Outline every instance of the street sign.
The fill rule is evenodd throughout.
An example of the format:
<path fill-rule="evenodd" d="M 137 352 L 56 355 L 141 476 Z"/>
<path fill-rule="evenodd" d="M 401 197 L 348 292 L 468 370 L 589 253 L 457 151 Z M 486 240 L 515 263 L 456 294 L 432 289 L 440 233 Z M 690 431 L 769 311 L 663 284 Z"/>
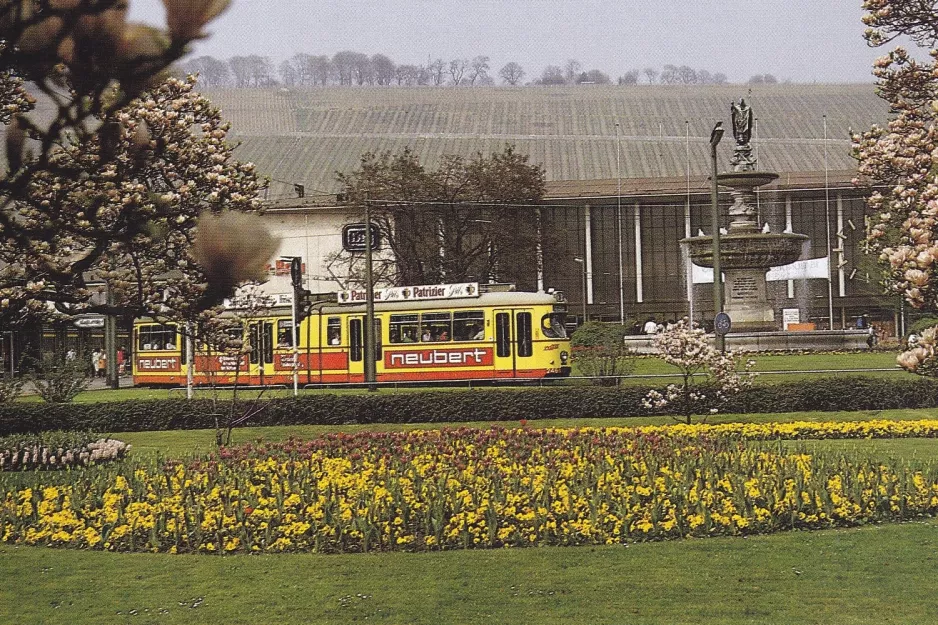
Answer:
<path fill-rule="evenodd" d="M 84 329 L 97 328 L 103 328 L 105 324 L 105 320 L 103 316 L 99 317 L 90 317 L 78 318 L 74 320 L 74 325 L 78 328 Z"/>
<path fill-rule="evenodd" d="M 357 223 L 353 224 L 348 224 L 343 227 L 342 236 L 343 250 L 350 252 L 364 252 L 366 243 L 366 232 L 364 223 Z M 380 229 L 377 224 L 371 223 L 371 246 L 372 252 L 380 249 L 381 240 L 380 233 Z"/>
<path fill-rule="evenodd" d="M 715 316 L 714 323 L 714 329 L 717 334 L 724 335 L 728 333 L 731 327 L 731 320 L 729 315 L 724 312 L 720 312 Z"/>

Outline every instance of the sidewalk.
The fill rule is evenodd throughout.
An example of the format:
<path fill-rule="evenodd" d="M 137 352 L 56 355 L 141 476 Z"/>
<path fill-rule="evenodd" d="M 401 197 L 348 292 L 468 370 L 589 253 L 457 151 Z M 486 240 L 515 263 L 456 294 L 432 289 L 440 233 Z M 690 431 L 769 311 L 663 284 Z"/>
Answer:
<path fill-rule="evenodd" d="M 99 378 L 90 379 L 90 383 L 86 388 L 86 390 L 105 390 L 109 388 L 106 383 L 106 378 Z M 124 375 L 119 378 L 120 388 L 133 388 L 133 378 L 129 375 Z"/>

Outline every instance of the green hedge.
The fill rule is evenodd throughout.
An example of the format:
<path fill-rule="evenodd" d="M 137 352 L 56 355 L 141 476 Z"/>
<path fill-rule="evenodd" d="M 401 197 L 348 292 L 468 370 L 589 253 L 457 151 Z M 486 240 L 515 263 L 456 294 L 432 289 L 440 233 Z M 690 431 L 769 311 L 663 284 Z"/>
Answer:
<path fill-rule="evenodd" d="M 620 389 L 569 386 L 519 389 L 486 389 L 408 393 L 345 394 L 337 395 L 324 394 L 293 399 L 272 399 L 264 411 L 252 418 L 246 425 L 264 426 L 268 425 L 493 421 L 637 416 L 651 414 L 641 406 L 648 388 L 625 387 Z M 82 404 L 47 404 L 17 403 L 0 405 L 0 435 L 62 430 L 88 430 L 106 432 L 214 428 L 213 403 L 206 400 L 173 399 Z M 876 410 L 938 407 L 938 381 L 911 377 L 900 380 L 860 377 L 838 377 L 753 387 L 734 397 L 720 411 L 731 413 Z M 229 405 L 220 403 L 218 407 L 227 410 Z"/>

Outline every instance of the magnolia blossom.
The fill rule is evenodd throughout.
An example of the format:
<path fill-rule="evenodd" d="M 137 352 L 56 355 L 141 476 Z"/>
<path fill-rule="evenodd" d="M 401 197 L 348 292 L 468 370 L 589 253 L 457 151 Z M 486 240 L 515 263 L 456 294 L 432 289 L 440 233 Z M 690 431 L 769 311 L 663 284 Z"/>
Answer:
<path fill-rule="evenodd" d="M 690 423 L 693 415 L 704 411 L 712 413 L 718 411 L 718 406 L 730 396 L 750 386 L 754 375 L 752 371 L 756 361 L 750 359 L 745 361 L 731 352 L 722 353 L 713 346 L 708 335 L 702 328 L 693 326 L 686 318 L 654 336 L 653 344 L 664 361 L 676 367 L 680 372 L 682 383 L 668 385 L 664 393 L 654 390 L 650 391 L 643 400 L 644 407 L 649 410 L 659 410 L 669 407 L 675 407 L 685 422 Z M 712 396 L 705 393 L 704 388 L 712 390 Z M 708 385 L 703 388 L 697 385 L 702 381 Z"/>

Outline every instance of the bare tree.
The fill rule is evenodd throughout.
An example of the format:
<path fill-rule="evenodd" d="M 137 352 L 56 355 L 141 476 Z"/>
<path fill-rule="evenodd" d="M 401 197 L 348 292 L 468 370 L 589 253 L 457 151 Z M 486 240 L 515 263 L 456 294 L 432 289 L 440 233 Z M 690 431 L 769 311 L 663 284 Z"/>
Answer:
<path fill-rule="evenodd" d="M 347 50 L 338 52 L 332 57 L 332 65 L 334 66 L 338 79 L 340 85 L 349 86 L 353 84 L 355 69 L 356 58 L 359 53 Z"/>
<path fill-rule="evenodd" d="M 718 72 L 712 75 L 713 84 L 726 84 L 728 81 L 726 74 Z"/>
<path fill-rule="evenodd" d="M 683 65 L 677 68 L 677 82 L 687 85 L 697 84 L 698 78 L 696 70 L 687 65 Z"/>
<path fill-rule="evenodd" d="M 586 72 L 582 72 L 577 79 L 577 84 L 610 84 L 611 80 L 609 76 L 603 72 L 597 69 L 592 69 Z"/>
<path fill-rule="evenodd" d="M 469 83 L 474 86 L 477 82 L 481 82 L 488 77 L 487 73 L 490 68 L 489 61 L 490 61 L 489 57 L 480 55 L 473 58 L 469 65 Z"/>
<path fill-rule="evenodd" d="M 284 86 L 291 87 L 296 85 L 298 81 L 298 73 L 291 61 L 287 60 L 281 62 L 278 68 L 278 71 L 280 75 L 281 81 Z"/>
<path fill-rule="evenodd" d="M 314 84 L 314 78 L 312 70 L 312 55 L 305 53 L 297 53 L 289 60 L 295 72 L 295 79 L 297 84 L 304 86 L 308 86 Z"/>
<path fill-rule="evenodd" d="M 324 55 L 312 56 L 310 62 L 310 71 L 313 77 L 312 84 L 318 83 L 322 86 L 326 86 L 330 81 L 335 71 L 335 66 L 328 56 Z"/>
<path fill-rule="evenodd" d="M 661 71 L 659 80 L 661 84 L 665 84 L 667 85 L 679 83 L 679 72 L 677 67 L 671 64 L 666 64 Z"/>
<path fill-rule="evenodd" d="M 449 72 L 453 86 L 459 86 L 470 62 L 466 59 L 455 59 L 449 62 Z"/>
<path fill-rule="evenodd" d="M 566 80 L 563 71 L 559 66 L 549 65 L 543 70 L 541 77 L 537 80 L 537 84 L 546 85 L 559 85 L 566 84 Z"/>
<path fill-rule="evenodd" d="M 486 157 L 481 152 L 470 159 L 444 154 L 436 170 L 427 170 L 412 151 L 363 155 L 358 171 L 338 175 L 345 195 L 353 205 L 362 206 L 366 199 L 373 204 L 372 217 L 391 253 L 378 255 L 376 270 L 381 279 L 400 285 L 494 279 L 529 284 L 533 282 L 536 253 L 536 226 L 521 216 L 529 209 L 524 208 L 542 196 L 544 187 L 543 168 L 528 163 L 528 157 L 517 153 L 511 145 Z M 358 282 L 361 275 L 361 255 L 341 252 L 329 258 L 331 272 Z"/>
<path fill-rule="evenodd" d="M 365 84 L 374 84 L 375 78 L 375 74 L 374 67 L 371 60 L 366 54 L 360 53 L 353 53 L 352 62 L 353 75 L 356 83 L 359 87 Z"/>
<path fill-rule="evenodd" d="M 439 58 L 427 64 L 427 68 L 430 75 L 431 82 L 435 86 L 441 86 L 444 82 L 445 78 L 446 64 L 442 59 Z"/>
<path fill-rule="evenodd" d="M 659 72 L 655 69 L 650 67 L 646 67 L 643 72 L 649 84 L 654 84 L 658 76 Z"/>
<path fill-rule="evenodd" d="M 372 64 L 375 80 L 379 86 L 390 86 L 394 77 L 395 64 L 390 58 L 382 54 L 376 54 L 371 57 L 371 66 Z"/>
<path fill-rule="evenodd" d="M 188 74 L 198 74 L 200 84 L 206 87 L 218 87 L 227 84 L 231 75 L 228 63 L 210 56 L 202 56 L 191 59 L 182 65 L 183 71 Z"/>
<path fill-rule="evenodd" d="M 634 85 L 638 84 L 639 76 L 639 70 L 633 69 L 626 72 L 626 73 L 619 77 L 618 84 L 623 85 Z"/>
<path fill-rule="evenodd" d="M 525 73 L 521 65 L 515 62 L 509 62 L 499 70 L 499 76 L 509 85 L 515 86 L 523 80 Z"/>
<path fill-rule="evenodd" d="M 582 66 L 580 62 L 574 59 L 569 59 L 565 62 L 563 75 L 566 83 L 569 84 L 575 84 L 579 76 L 582 72 Z"/>

